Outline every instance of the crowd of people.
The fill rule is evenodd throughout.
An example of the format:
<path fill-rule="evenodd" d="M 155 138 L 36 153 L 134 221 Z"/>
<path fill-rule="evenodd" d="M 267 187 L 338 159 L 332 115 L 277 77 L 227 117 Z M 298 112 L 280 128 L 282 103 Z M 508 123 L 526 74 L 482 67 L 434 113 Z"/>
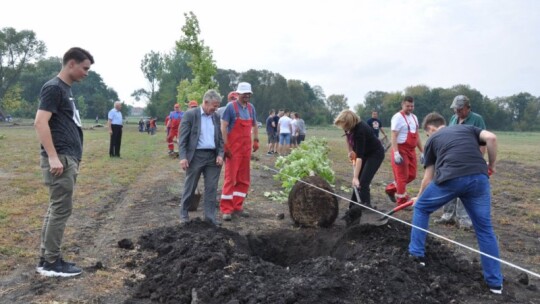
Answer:
<path fill-rule="evenodd" d="M 484 279 L 492 293 L 501 295 L 503 280 L 499 261 L 490 257 L 499 258 L 498 242 L 493 229 L 490 215 L 491 203 L 489 176 L 494 173 L 497 151 L 497 143 L 495 134 L 485 130 L 485 124 L 481 116 L 471 111 L 470 99 L 463 95 L 457 95 L 451 105 L 454 112 L 448 127 L 444 118 L 438 113 L 430 113 L 424 119 L 421 126 L 428 137 L 424 147 L 420 135 L 420 124 L 414 112 L 414 98 L 407 95 L 401 103 L 401 110 L 391 118 L 391 147 L 390 158 L 394 179 L 386 188 L 385 192 L 398 207 L 411 201 L 414 207 L 409 248 L 410 259 L 422 266 L 426 266 L 425 243 L 431 213 L 445 206 L 443 215 L 435 223 L 456 224 L 461 228 L 475 231 L 480 250 L 491 257 L 481 256 Z M 379 138 L 379 131 L 385 135 L 375 110 L 368 123 L 361 120 L 353 111 L 343 110 L 334 121 L 335 125 L 344 130 L 350 159 L 353 163 L 354 171 L 352 186 L 359 189 L 359 199 L 353 191 L 349 211 L 363 206 L 371 207 L 370 190 L 370 182 L 383 161 L 385 153 Z M 412 199 L 407 191 L 407 185 L 416 179 L 418 159 L 424 167 L 424 174 L 418 194 Z M 487 152 L 487 163 L 483 156 Z M 356 211 L 349 214 L 361 214 Z"/>
<path fill-rule="evenodd" d="M 288 155 L 292 149 L 297 147 L 305 140 L 306 132 L 306 126 L 304 121 L 297 112 L 291 112 L 287 109 L 279 109 L 278 111 L 271 109 L 266 120 L 267 146 L 267 155 L 284 156 Z"/>
<path fill-rule="evenodd" d="M 394 179 L 386 188 L 386 194 L 399 206 L 411 200 L 414 204 L 411 235 L 408 249 L 412 260 L 426 267 L 425 242 L 430 214 L 446 205 L 444 215 L 436 222 L 446 224 L 455 223 L 464 228 L 474 230 L 481 251 L 495 258 L 499 255 L 497 240 L 492 227 L 490 212 L 491 204 L 489 174 L 496 172 L 497 140 L 494 134 L 486 130 L 482 117 L 471 111 L 470 100 L 466 96 L 460 95 L 455 97 L 450 107 L 454 110 L 449 126 L 439 113 L 429 113 L 421 124 L 414 113 L 414 98 L 406 95 L 401 103 L 401 110 L 391 117 L 391 147 L 390 158 Z M 219 206 L 223 222 L 250 215 L 243 205 L 250 189 L 250 168 L 251 154 L 260 148 L 256 109 L 250 101 L 253 94 L 250 83 L 240 82 L 235 92 L 229 93 L 227 105 L 219 109 L 221 97 L 215 90 L 207 90 L 200 105 L 192 100 L 184 113 L 176 103 L 166 119 L 168 152 L 174 154 L 174 139 L 178 142 L 179 165 L 186 175 L 180 207 L 180 222 L 189 222 L 189 211 L 201 173 L 204 179 L 204 220 L 216 226 L 222 225 L 217 215 L 217 189 L 222 167 L 225 171 Z M 45 216 L 41 234 L 40 259 L 37 270 L 41 275 L 66 277 L 80 275 L 83 271 L 73 263 L 64 260 L 61 253 L 62 241 L 67 220 L 73 210 L 73 193 L 82 157 L 83 134 L 80 119 L 71 90 L 71 85 L 85 78 L 94 60 L 88 51 L 73 47 L 64 54 L 62 68 L 59 74 L 42 86 L 39 106 L 35 120 L 35 127 L 41 146 L 41 167 L 45 184 L 49 187 L 49 207 Z M 333 123 L 344 131 L 349 159 L 353 165 L 352 186 L 358 189 L 358 198 L 355 190 L 349 208 L 371 207 L 370 184 L 385 158 L 385 149 L 381 143 L 380 133 L 386 136 L 376 110 L 366 123 L 351 110 L 343 110 Z M 299 113 L 280 109 L 270 110 L 266 121 L 267 155 L 286 155 L 306 138 L 306 126 Z M 116 102 L 108 114 L 108 130 L 110 134 L 110 157 L 120 158 L 123 122 L 120 102 Z M 481 255 L 484 278 L 491 292 L 501 294 L 503 279 L 498 260 Z M 425 170 L 419 191 L 413 198 L 407 191 L 407 185 L 416 179 L 418 158 Z M 151 118 L 147 127 L 154 135 L 157 119 Z M 428 138 L 424 146 L 419 134 L 422 127 Z M 138 128 L 142 132 L 145 121 L 141 120 Z M 483 160 L 487 152 L 488 161 Z"/>

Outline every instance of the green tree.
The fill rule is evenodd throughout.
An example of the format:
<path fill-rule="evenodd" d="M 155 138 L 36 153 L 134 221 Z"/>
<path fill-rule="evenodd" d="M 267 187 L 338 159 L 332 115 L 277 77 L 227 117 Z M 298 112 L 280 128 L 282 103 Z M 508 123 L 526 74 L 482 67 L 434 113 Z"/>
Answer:
<path fill-rule="evenodd" d="M 143 59 L 142 59 L 140 68 L 148 82 L 150 87 L 150 91 L 143 89 L 139 89 L 133 92 L 131 96 L 135 97 L 138 102 L 142 96 L 143 97 L 150 101 L 154 100 L 157 90 L 159 86 L 159 83 L 164 66 L 164 57 L 158 52 L 151 51 L 150 53 L 145 54 Z"/>
<path fill-rule="evenodd" d="M 332 118 L 335 118 L 342 110 L 350 108 L 348 107 L 347 101 L 348 99 L 343 94 L 339 95 L 334 94 L 329 96 L 326 102 L 327 102 L 327 106 L 332 116 Z"/>
<path fill-rule="evenodd" d="M 48 81 L 56 76 L 61 69 L 62 65 L 62 60 L 57 57 L 50 57 L 48 58 L 39 60 L 36 62 L 28 65 L 22 72 L 19 80 L 19 84 L 23 90 L 22 97 L 24 104 L 19 111 L 16 112 L 17 116 L 24 117 L 34 117 L 38 106 L 40 92 L 43 85 Z"/>
<path fill-rule="evenodd" d="M 46 52 L 46 47 L 43 41 L 38 40 L 34 31 L 24 30 L 18 32 L 13 28 L 7 27 L 0 30 L 0 115 L 2 117 L 3 99 L 8 90 L 17 83 L 22 72 L 25 67 L 34 60 L 42 57 Z"/>
<path fill-rule="evenodd" d="M 112 103 L 119 100 L 117 92 L 107 86 L 100 75 L 94 71 L 90 71 L 87 77 L 83 81 L 74 83 L 72 87 L 72 91 L 75 99 L 79 99 L 79 96 L 84 96 L 85 103 L 87 104 L 88 108 L 86 115 L 80 118 L 94 118 L 97 116 L 102 117 L 106 117 L 107 113 L 112 107 Z"/>
<path fill-rule="evenodd" d="M 80 117 L 86 117 L 88 108 L 87 103 L 86 105 L 84 96 L 79 96 L 77 99 L 77 108 L 79 112 Z"/>
<path fill-rule="evenodd" d="M 217 71 L 217 67 L 213 59 L 213 55 L 212 51 L 209 47 L 204 45 L 204 40 L 199 40 L 200 30 L 198 21 L 193 11 L 185 14 L 186 22 L 182 28 L 183 36 L 176 43 L 177 49 L 187 52 L 190 56 L 190 60 L 187 65 L 192 69 L 194 78 L 191 80 L 185 79 L 181 80 L 177 88 L 178 92 L 177 98 L 178 102 L 184 103 L 190 100 L 197 100 L 200 102 L 204 93 L 209 89 L 218 89 L 218 84 L 213 78 Z"/>
<path fill-rule="evenodd" d="M 3 106 L 4 110 L 8 113 L 13 113 L 20 109 L 23 104 L 21 96 L 22 90 L 21 86 L 17 84 L 15 85 L 10 87 L 10 88 L 4 95 L 3 102 Z"/>

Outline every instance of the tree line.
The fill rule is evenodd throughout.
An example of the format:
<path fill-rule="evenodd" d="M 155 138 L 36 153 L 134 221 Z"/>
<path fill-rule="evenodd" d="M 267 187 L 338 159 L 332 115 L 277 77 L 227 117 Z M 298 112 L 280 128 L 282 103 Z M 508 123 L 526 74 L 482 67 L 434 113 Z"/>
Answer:
<path fill-rule="evenodd" d="M 471 110 L 483 116 L 488 129 L 506 131 L 540 131 L 540 98 L 524 92 L 507 97 L 499 97 L 491 99 L 468 85 L 461 84 L 448 88 L 430 88 L 425 85 L 409 86 L 402 92 L 394 92 L 372 91 L 366 94 L 364 103 L 356 106 L 355 110 L 360 117 L 367 119 L 371 116 L 373 110 L 379 111 L 379 118 L 384 125 L 390 125 L 391 116 L 401 109 L 400 103 L 404 96 L 413 96 L 415 101 L 415 108 L 414 113 L 421 119 L 429 113 L 435 111 L 444 116 L 448 121 L 454 113 L 450 106 L 454 97 L 458 95 L 466 95 L 470 100 Z"/>
<path fill-rule="evenodd" d="M 341 110 L 349 108 L 347 96 L 340 94 L 334 94 L 327 97 L 322 87 L 300 80 L 288 79 L 276 72 L 252 69 L 242 72 L 217 67 L 212 57 L 212 51 L 199 37 L 200 31 L 196 16 L 191 12 L 185 15 L 186 21 L 179 38 L 170 52 L 166 53 L 151 51 L 142 58 L 140 68 L 148 83 L 148 87 L 135 90 L 131 95 L 137 100 L 148 101 L 144 115 L 158 117 L 160 121 L 172 110 L 175 103 L 183 105 L 194 99 L 201 103 L 204 91 L 212 88 L 218 90 L 223 97 L 222 105 L 226 105 L 228 93 L 235 90 L 238 83 L 244 81 L 252 84 L 253 96 L 251 100 L 257 110 L 259 120 L 264 121 L 270 109 L 287 109 L 298 112 L 308 125 L 328 125 Z M 377 110 L 383 125 L 389 125 L 392 115 L 400 110 L 400 103 L 404 96 L 409 95 L 415 97 L 415 113 L 420 119 L 435 110 L 448 119 L 453 115 L 450 105 L 454 97 L 461 94 L 469 97 L 473 111 L 483 116 L 489 129 L 494 130 L 525 131 L 540 131 L 540 98 L 524 92 L 507 97 L 490 98 L 468 85 L 461 84 L 448 88 L 431 88 L 425 85 L 410 86 L 399 92 L 370 91 L 366 94 L 364 102 L 355 106 L 355 111 L 366 121 L 371 115 L 371 111 Z M 44 42 L 37 39 L 35 33 L 29 30 L 17 31 L 12 28 L 2 28 L 0 32 L 0 119 L 7 113 L 17 117 L 33 117 L 37 108 L 40 89 L 45 82 L 55 76 L 61 68 L 61 58 L 51 57 L 45 58 L 46 46 Z M 115 101 L 119 100 L 117 92 L 106 84 L 98 73 L 91 71 L 83 82 L 74 84 L 72 90 L 82 118 L 105 117 Z M 131 106 L 125 105 L 121 110 L 126 117 L 129 113 Z"/>

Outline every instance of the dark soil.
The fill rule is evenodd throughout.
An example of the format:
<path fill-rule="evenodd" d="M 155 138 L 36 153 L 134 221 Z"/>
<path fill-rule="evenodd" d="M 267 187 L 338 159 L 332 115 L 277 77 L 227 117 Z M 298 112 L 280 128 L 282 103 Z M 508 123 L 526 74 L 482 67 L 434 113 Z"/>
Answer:
<path fill-rule="evenodd" d="M 312 229 L 291 230 L 283 229 L 257 234 L 250 233 L 244 236 L 223 228 L 217 228 L 199 220 L 195 220 L 183 225 L 156 229 L 141 236 L 139 243 L 141 251 L 156 252 L 157 256 L 146 261 L 143 270 L 145 278 L 135 284 L 135 295 L 125 303 L 151 302 L 170 303 L 534 303 L 529 301 L 540 296 L 534 285 L 524 285 L 523 274 L 518 278 L 505 278 L 504 295 L 492 295 L 483 281 L 480 266 L 477 259 L 471 262 L 464 257 L 460 257 L 439 242 L 427 238 L 427 266 L 423 267 L 408 258 L 407 247 L 410 229 L 398 222 L 381 226 L 354 226 L 350 228 Z"/>

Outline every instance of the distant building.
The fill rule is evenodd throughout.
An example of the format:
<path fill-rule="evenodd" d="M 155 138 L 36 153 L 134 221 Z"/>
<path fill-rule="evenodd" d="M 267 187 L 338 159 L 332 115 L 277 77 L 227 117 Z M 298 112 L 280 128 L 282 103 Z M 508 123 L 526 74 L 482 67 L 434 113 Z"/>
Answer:
<path fill-rule="evenodd" d="M 132 107 L 131 110 L 130 116 L 142 116 L 144 112 L 144 108 L 140 107 Z"/>

